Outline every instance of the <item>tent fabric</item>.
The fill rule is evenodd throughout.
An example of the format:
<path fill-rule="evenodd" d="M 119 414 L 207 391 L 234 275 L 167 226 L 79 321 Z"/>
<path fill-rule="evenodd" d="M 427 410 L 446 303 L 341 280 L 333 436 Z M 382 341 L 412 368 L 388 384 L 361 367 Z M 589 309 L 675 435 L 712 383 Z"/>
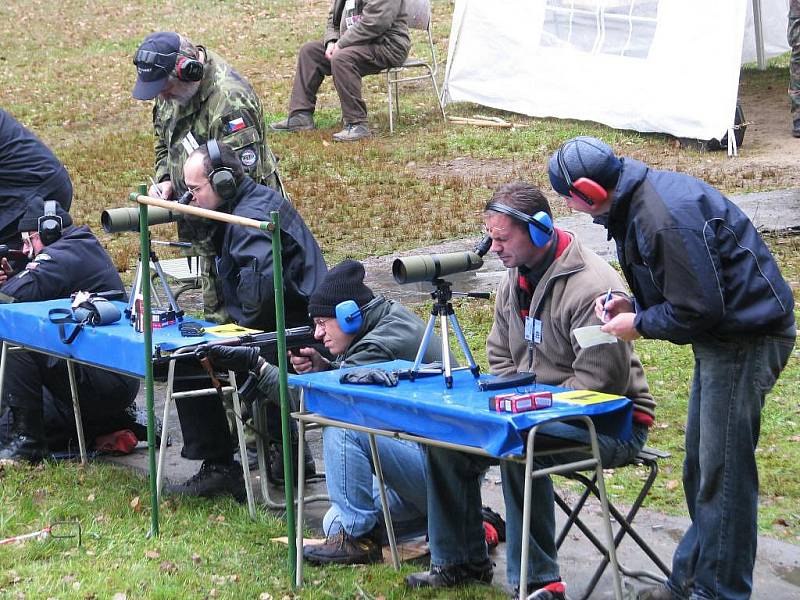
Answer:
<path fill-rule="evenodd" d="M 532 116 L 596 121 L 619 129 L 669 133 L 677 136 L 702 139 L 719 138 L 733 124 L 743 46 L 755 36 L 745 37 L 745 24 L 749 21 L 752 29 L 752 0 L 520 0 L 489 2 L 480 0 L 457 0 L 454 7 L 444 89 L 444 102 L 465 101 Z M 761 0 L 765 49 L 770 56 L 785 50 L 787 0 Z M 782 23 L 783 47 L 776 32 Z"/>

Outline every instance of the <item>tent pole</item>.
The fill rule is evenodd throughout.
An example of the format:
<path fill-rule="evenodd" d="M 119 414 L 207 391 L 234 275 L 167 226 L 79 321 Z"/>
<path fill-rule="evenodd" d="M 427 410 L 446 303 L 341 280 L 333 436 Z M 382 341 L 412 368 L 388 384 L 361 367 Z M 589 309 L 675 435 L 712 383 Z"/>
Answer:
<path fill-rule="evenodd" d="M 753 10 L 754 30 L 757 60 L 758 70 L 766 70 L 766 62 L 764 48 L 761 5 L 761 0 L 753 0 Z"/>

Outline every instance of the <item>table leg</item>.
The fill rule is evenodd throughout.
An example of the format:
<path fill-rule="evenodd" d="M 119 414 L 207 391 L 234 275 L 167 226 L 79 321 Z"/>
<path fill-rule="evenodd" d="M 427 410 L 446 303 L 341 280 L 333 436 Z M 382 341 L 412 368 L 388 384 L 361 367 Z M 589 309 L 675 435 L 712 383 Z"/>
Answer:
<path fill-rule="evenodd" d="M 375 473 L 379 483 L 380 496 L 385 525 L 391 553 L 393 565 L 396 570 L 400 570 L 400 561 L 394 534 L 392 521 L 386 493 L 384 480 L 375 435 L 370 432 L 369 439 Z"/>
<path fill-rule="evenodd" d="M 87 462 L 87 456 L 80 408 L 79 399 L 73 361 L 67 360 L 68 373 L 73 405 L 74 415 L 78 439 L 81 462 L 84 466 Z"/>
<path fill-rule="evenodd" d="M 4 341 L 2 343 L 2 349 L 0 353 L 0 414 L 2 414 L 2 406 L 3 392 L 6 360 L 8 349 L 8 342 Z"/>
<path fill-rule="evenodd" d="M 603 471 L 603 467 L 600 459 L 599 448 L 594 424 L 589 417 L 581 417 L 586 425 L 589 432 L 592 449 L 592 453 L 597 462 L 595 469 L 597 477 L 597 485 L 599 493 L 604 527 L 607 540 L 607 546 L 613 579 L 615 598 L 618 600 L 623 600 L 622 591 L 622 583 L 616 555 L 616 546 L 610 520 L 608 504 L 604 482 Z"/>
<path fill-rule="evenodd" d="M 298 463 L 297 486 L 296 547 L 296 579 L 295 583 L 297 588 L 301 588 L 303 584 L 303 557 L 304 525 L 304 508 L 305 498 L 304 481 L 305 475 L 304 442 L 306 425 L 302 419 L 298 419 Z M 299 412 L 302 414 L 305 408 L 305 388 L 300 388 L 300 393 Z"/>
<path fill-rule="evenodd" d="M 247 500 L 248 510 L 250 516 L 252 520 L 256 520 L 255 504 L 253 494 L 252 484 L 249 471 L 249 463 L 246 444 L 240 400 L 234 372 L 230 369 L 229 374 L 230 384 L 232 388 L 232 393 L 234 412 L 239 445 L 239 449 Z"/>
<path fill-rule="evenodd" d="M 528 434 L 526 452 L 524 490 L 522 532 L 520 562 L 519 600 L 524 600 L 527 596 L 527 565 L 529 550 L 529 535 L 532 507 L 531 507 L 534 440 L 538 427 L 533 427 Z"/>

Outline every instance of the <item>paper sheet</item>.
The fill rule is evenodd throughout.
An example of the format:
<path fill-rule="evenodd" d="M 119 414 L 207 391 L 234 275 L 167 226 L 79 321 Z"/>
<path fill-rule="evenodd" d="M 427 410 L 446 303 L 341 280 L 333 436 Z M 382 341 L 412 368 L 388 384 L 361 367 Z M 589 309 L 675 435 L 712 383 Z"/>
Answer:
<path fill-rule="evenodd" d="M 617 342 L 617 338 L 610 334 L 601 331 L 601 325 L 594 325 L 575 329 L 573 332 L 580 346 L 585 349 L 597 345 Z"/>

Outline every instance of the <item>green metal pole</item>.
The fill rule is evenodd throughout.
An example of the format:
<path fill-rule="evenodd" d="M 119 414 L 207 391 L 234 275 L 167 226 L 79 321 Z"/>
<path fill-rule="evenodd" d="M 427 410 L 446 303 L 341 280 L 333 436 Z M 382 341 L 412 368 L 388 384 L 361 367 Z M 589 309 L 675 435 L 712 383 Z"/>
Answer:
<path fill-rule="evenodd" d="M 150 277 L 150 245 L 148 221 L 148 206 L 140 202 L 139 209 L 140 250 L 141 264 L 141 287 L 143 299 L 143 311 L 142 320 L 144 335 L 145 390 L 146 396 L 149 470 L 151 505 L 151 527 L 148 537 L 159 536 L 159 510 L 157 493 L 156 476 L 154 390 L 152 355 L 152 323 Z M 148 186 L 142 185 L 139 189 L 139 195 L 146 195 Z M 134 297 L 134 307 L 136 302 Z"/>
<path fill-rule="evenodd" d="M 296 531 L 293 483 L 294 477 L 291 457 L 292 449 L 291 442 L 287 372 L 287 351 L 286 346 L 282 262 L 280 231 L 280 217 L 278 211 L 272 211 L 270 215 L 273 227 L 272 232 L 273 272 L 276 318 L 276 326 L 278 357 L 282 436 L 285 498 L 288 535 L 288 555 L 292 590 L 296 589 L 296 574 L 297 570 L 296 557 Z"/>

